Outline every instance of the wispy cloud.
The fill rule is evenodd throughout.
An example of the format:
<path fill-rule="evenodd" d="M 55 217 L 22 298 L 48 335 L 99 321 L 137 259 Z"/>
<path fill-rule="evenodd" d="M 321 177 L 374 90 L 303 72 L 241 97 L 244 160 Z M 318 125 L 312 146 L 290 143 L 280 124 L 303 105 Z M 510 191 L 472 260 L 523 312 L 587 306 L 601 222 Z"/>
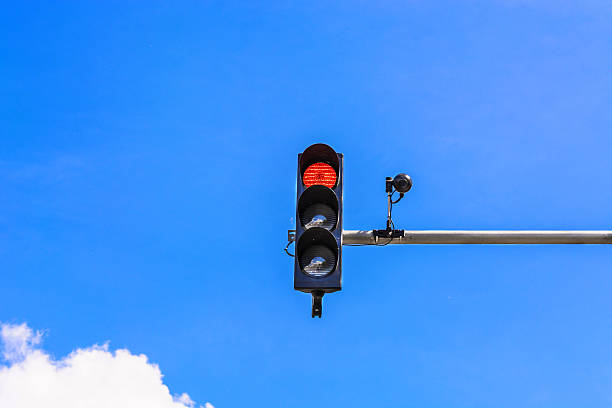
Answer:
<path fill-rule="evenodd" d="M 107 343 L 101 346 L 97 345 L 82 349 L 77 349 L 68 355 L 58 360 L 53 359 L 49 354 L 40 348 L 43 333 L 33 330 L 25 324 L 16 325 L 8 324 L 0 324 L 0 349 L 6 364 L 0 364 L 0 407 L 23 408 L 86 408 L 195 408 L 195 404 L 187 393 L 172 396 L 167 386 L 162 383 L 163 376 L 158 366 L 149 362 L 145 354 L 136 355 L 125 349 L 110 351 Z M 214 408 L 209 402 L 202 408 Z"/>

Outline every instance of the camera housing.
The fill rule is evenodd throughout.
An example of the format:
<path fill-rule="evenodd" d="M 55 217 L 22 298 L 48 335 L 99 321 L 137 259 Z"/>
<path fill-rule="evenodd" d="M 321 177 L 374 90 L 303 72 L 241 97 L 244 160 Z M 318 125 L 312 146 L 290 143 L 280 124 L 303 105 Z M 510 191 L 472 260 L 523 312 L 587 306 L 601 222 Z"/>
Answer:
<path fill-rule="evenodd" d="M 412 186 L 412 182 L 411 177 L 403 173 L 398 173 L 394 178 L 392 182 L 393 186 L 397 192 L 401 193 L 405 193 L 409 191 L 410 190 Z"/>

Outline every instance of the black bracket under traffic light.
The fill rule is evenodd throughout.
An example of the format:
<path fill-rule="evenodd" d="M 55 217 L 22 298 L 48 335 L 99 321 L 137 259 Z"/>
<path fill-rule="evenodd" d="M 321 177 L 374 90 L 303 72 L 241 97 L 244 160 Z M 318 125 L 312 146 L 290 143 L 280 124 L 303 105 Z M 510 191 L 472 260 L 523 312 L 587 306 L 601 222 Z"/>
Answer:
<path fill-rule="evenodd" d="M 326 292 L 320 291 L 313 291 L 312 294 L 312 318 L 317 317 L 321 318 L 322 314 L 322 299 L 325 293 Z"/>

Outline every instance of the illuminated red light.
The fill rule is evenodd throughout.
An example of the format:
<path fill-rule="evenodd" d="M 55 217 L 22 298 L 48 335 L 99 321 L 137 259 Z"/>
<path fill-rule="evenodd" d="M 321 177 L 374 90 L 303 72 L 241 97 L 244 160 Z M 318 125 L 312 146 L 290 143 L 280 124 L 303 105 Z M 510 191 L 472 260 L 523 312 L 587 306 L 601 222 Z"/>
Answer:
<path fill-rule="evenodd" d="M 328 187 L 333 188 L 336 183 L 337 176 L 335 170 L 329 165 L 325 163 L 319 162 L 320 163 L 315 163 L 309 166 L 305 171 L 302 178 L 305 186 L 309 187 L 313 185 L 323 185 Z"/>

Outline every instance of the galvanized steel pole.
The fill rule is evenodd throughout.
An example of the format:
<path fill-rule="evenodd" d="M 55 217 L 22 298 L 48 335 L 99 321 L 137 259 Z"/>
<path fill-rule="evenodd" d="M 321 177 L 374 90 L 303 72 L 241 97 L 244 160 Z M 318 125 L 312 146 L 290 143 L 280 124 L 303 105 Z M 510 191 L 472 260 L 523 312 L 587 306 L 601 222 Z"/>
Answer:
<path fill-rule="evenodd" d="M 343 230 L 343 245 L 370 245 L 397 244 L 612 244 L 612 231 L 465 231 L 461 230 L 451 231 L 411 231 L 405 230 L 403 236 L 396 238 L 375 238 L 373 231 Z"/>

